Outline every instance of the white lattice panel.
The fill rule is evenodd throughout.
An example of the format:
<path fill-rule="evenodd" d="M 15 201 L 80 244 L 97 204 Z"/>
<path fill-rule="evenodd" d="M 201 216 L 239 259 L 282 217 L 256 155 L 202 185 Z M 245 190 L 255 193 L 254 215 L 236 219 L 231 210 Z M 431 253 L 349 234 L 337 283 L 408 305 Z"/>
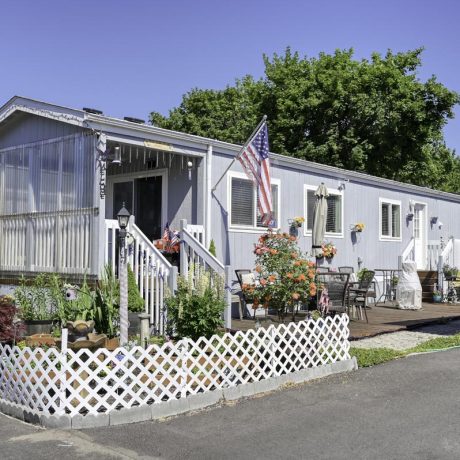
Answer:
<path fill-rule="evenodd" d="M 268 378 L 349 359 L 349 316 L 343 315 L 316 320 L 311 320 L 236 333 L 194 341 L 187 339 L 161 346 L 152 345 L 146 349 L 139 347 L 128 350 L 122 348 L 112 351 L 101 349 L 94 352 L 83 350 L 76 352 L 70 350 L 63 354 L 56 350 L 28 349 L 21 350 L 16 347 L 0 346 L 0 398 L 29 407 L 51 413 L 83 414 L 105 412 L 142 405 L 159 403 L 221 388 L 258 381 Z"/>

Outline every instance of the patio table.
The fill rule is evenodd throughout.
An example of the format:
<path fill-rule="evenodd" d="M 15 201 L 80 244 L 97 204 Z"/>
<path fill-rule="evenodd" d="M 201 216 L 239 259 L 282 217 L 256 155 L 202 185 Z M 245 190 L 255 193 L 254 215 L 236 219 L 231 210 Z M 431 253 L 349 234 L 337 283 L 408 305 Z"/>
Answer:
<path fill-rule="evenodd" d="M 395 300 L 396 295 L 395 290 L 395 285 L 393 281 L 395 276 L 399 273 L 399 269 L 375 269 L 375 277 L 381 277 L 383 285 L 382 287 L 381 294 L 376 303 L 380 302 L 382 298 L 384 302 L 388 300 Z M 379 285 L 378 281 L 376 284 Z"/>

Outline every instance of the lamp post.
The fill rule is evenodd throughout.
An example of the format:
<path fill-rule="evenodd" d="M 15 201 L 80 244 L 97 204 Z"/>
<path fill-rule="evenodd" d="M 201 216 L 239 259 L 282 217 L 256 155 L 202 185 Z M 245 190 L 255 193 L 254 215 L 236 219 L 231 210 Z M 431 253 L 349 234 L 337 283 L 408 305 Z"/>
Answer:
<path fill-rule="evenodd" d="M 119 308 L 120 320 L 120 345 L 126 345 L 128 341 L 128 297 L 126 253 L 126 245 L 127 227 L 129 222 L 130 214 L 123 202 L 123 205 L 117 216 L 118 223 L 120 228 L 119 233 L 119 269 L 118 273 L 120 286 L 120 304 Z"/>

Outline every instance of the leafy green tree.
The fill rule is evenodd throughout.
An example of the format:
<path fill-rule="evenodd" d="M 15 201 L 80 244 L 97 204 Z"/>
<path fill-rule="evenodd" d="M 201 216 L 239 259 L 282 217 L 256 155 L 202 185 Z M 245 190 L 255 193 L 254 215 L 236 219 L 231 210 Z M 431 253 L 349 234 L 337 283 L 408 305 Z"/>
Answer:
<path fill-rule="evenodd" d="M 282 154 L 401 181 L 460 193 L 460 165 L 455 153 L 445 145 L 442 130 L 448 120 L 454 116 L 453 107 L 460 102 L 459 95 L 438 82 L 434 76 L 423 83 L 416 74 L 422 64 L 421 57 L 422 49 L 399 53 L 387 52 L 385 56 L 374 53 L 370 59 L 353 60 L 353 50 L 338 50 L 332 55 L 322 53 L 316 58 L 301 57 L 288 48 L 283 55 L 264 56 L 265 77 L 257 81 L 247 76 L 223 90 L 205 90 L 195 89 L 185 95 L 180 106 L 171 110 L 168 118 L 152 112 L 151 120 L 155 125 L 236 143 L 244 142 L 263 115 L 268 114 L 271 150 Z"/>

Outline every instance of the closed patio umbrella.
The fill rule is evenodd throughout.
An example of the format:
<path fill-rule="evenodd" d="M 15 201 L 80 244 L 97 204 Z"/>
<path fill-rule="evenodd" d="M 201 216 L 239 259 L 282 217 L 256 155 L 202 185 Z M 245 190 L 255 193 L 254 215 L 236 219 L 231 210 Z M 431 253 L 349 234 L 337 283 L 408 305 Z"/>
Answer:
<path fill-rule="evenodd" d="M 328 206 L 327 201 L 327 197 L 329 196 L 327 188 L 322 182 L 321 184 L 315 192 L 316 200 L 313 217 L 312 240 L 312 255 L 316 257 L 322 254 L 321 246 L 322 246 L 326 229 L 326 223 Z"/>

